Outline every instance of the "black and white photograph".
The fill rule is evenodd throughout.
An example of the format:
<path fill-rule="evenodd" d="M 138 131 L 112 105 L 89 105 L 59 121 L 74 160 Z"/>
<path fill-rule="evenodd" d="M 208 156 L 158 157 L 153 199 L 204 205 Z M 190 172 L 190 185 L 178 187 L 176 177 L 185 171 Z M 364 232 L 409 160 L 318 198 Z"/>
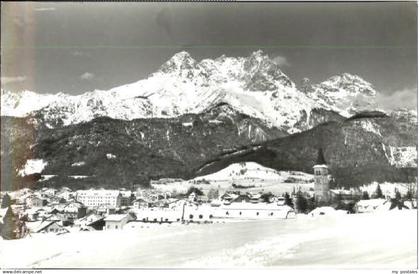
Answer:
<path fill-rule="evenodd" d="M 114 269 L 116 273 L 126 270 L 175 269 L 288 270 L 325 271 L 329 270 L 382 271 L 386 273 L 418 273 L 418 5 L 417 1 L 373 2 L 112 2 L 15 2 L 1 1 L 1 121 L 0 266 L 4 274 L 19 270 L 59 271 L 64 270 Z"/>

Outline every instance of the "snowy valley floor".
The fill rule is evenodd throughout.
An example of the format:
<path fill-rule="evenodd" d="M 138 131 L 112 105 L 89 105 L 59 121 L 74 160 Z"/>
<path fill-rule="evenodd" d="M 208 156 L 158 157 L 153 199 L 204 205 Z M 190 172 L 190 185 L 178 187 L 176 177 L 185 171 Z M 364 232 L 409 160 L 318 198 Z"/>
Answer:
<path fill-rule="evenodd" d="M 371 268 L 413 269 L 417 267 L 417 210 L 407 210 L 370 214 L 363 214 L 339 216 L 320 216 L 316 217 L 300 216 L 296 219 L 285 220 L 234 222 L 221 224 L 181 225 L 156 225 L 149 228 L 128 229 L 121 231 L 78 232 L 59 236 L 42 234 L 20 240 L 10 241 L 0 240 L 0 266 L 5 268 L 22 267 L 61 268 L 73 267 L 80 268 L 103 267 L 184 267 L 214 268 L 223 267 L 294 267 Z"/>

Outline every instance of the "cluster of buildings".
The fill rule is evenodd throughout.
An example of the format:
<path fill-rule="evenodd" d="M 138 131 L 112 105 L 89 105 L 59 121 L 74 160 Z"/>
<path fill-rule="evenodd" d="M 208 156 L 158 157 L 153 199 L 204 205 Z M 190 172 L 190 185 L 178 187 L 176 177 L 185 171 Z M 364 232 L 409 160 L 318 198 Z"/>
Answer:
<path fill-rule="evenodd" d="M 2 229 L 7 226 L 14 226 L 14 235 L 24 236 L 32 233 L 51 232 L 58 234 L 82 230 L 87 231 L 98 230 L 121 229 L 128 223 L 138 222 L 167 223 L 179 222 L 183 223 L 196 222 L 200 223 L 224 221 L 231 219 L 285 219 L 294 217 L 294 211 L 292 207 L 286 205 L 279 199 L 273 199 L 268 202 L 261 200 L 260 194 L 256 195 L 235 193 L 227 193 L 214 200 L 210 200 L 205 196 L 194 192 L 183 198 L 171 198 L 168 193 L 157 193 L 153 191 L 144 191 L 136 192 L 124 190 L 114 190 L 96 189 L 72 191 L 66 187 L 59 190 L 44 188 L 40 190 L 23 189 L 18 191 L 1 194 L 1 201 L 3 207 L 0 212 L 0 225 Z"/>
<path fill-rule="evenodd" d="M 199 223 L 225 222 L 231 220 L 278 219 L 287 219 L 295 217 L 298 197 L 294 193 L 290 197 L 270 195 L 266 193 L 245 193 L 238 191 L 228 191 L 211 199 L 194 191 L 187 195 L 171 197 L 171 193 L 160 192 L 152 189 L 133 191 L 124 189 L 116 190 L 94 189 L 73 191 L 66 187 L 60 189 L 44 188 L 39 190 L 23 189 L 18 191 L 1 194 L 0 225 L 0 231 L 3 238 L 20 238 L 35 233 L 42 233 L 46 232 L 59 234 L 75 231 L 86 231 L 122 229 L 128 225 L 133 227 L 139 223 L 171 223 L 175 222 L 184 223 L 194 222 Z M 328 173 L 328 166 L 320 150 L 314 169 L 314 190 L 313 197 L 316 203 L 325 205 L 339 196 L 342 201 L 354 201 L 355 197 L 359 199 L 354 207 L 356 212 L 371 212 L 379 209 L 406 208 L 416 208 L 418 204 L 390 204 L 388 199 L 360 200 L 360 194 L 353 191 L 340 189 L 330 189 L 330 177 Z M 334 208 L 321 207 L 310 213 L 321 215 L 331 212 Z"/>

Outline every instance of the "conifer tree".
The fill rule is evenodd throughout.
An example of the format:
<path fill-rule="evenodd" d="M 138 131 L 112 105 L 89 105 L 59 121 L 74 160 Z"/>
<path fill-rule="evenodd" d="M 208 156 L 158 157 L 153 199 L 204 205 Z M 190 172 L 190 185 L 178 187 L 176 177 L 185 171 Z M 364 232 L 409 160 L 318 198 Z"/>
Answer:
<path fill-rule="evenodd" d="M 3 218 L 3 223 L 1 226 L 1 228 L 0 233 L 3 238 L 7 240 L 16 239 L 16 235 L 15 231 L 16 227 L 16 217 L 13 212 L 10 206 L 9 206 L 4 217 Z"/>
<path fill-rule="evenodd" d="M 313 195 L 311 198 L 307 199 L 307 210 L 310 211 L 314 210 L 317 206 L 316 203 L 315 198 Z"/>
<path fill-rule="evenodd" d="M 295 208 L 298 212 L 303 213 L 308 209 L 308 204 L 306 199 L 302 194 L 301 192 L 298 192 L 296 199 L 296 208 Z"/>
<path fill-rule="evenodd" d="M 365 200 L 369 200 L 370 199 L 369 195 L 367 191 L 363 191 L 362 196 L 362 198 L 360 199 Z"/>
<path fill-rule="evenodd" d="M 402 196 L 401 198 L 401 193 L 397 190 L 399 189 L 395 189 L 395 199 L 397 200 L 401 200 Z"/>
<path fill-rule="evenodd" d="M 413 194 L 411 190 L 409 189 L 406 194 L 404 198 L 407 200 L 411 200 L 413 198 Z"/>
<path fill-rule="evenodd" d="M 1 205 L 1 208 L 6 208 L 11 205 L 11 200 L 10 196 L 6 193 L 3 197 Z"/>
<path fill-rule="evenodd" d="M 294 207 L 292 199 L 291 199 L 289 194 L 287 191 L 284 196 L 285 201 L 285 205 L 287 205 L 293 208 Z"/>
<path fill-rule="evenodd" d="M 375 193 L 376 198 L 382 198 L 384 197 L 380 186 L 379 183 L 378 183 Z"/>

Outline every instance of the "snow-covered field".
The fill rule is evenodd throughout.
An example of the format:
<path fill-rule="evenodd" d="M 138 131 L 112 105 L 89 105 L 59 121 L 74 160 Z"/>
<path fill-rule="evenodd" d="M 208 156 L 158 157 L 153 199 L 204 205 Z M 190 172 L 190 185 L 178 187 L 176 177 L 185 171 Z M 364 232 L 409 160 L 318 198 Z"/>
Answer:
<path fill-rule="evenodd" d="M 416 269 L 417 243 L 417 210 L 408 210 L 383 213 L 310 217 L 305 215 L 299 215 L 297 219 L 222 223 L 207 225 L 155 225 L 148 228 L 128 229 L 121 231 L 77 232 L 59 236 L 51 235 L 36 235 L 22 240 L 8 241 L 0 240 L 0 266 L 5 267 L 81 267 L 85 268 L 94 267 L 202 267 L 206 268 L 229 267 L 320 267 L 343 268 L 371 268 Z"/>

